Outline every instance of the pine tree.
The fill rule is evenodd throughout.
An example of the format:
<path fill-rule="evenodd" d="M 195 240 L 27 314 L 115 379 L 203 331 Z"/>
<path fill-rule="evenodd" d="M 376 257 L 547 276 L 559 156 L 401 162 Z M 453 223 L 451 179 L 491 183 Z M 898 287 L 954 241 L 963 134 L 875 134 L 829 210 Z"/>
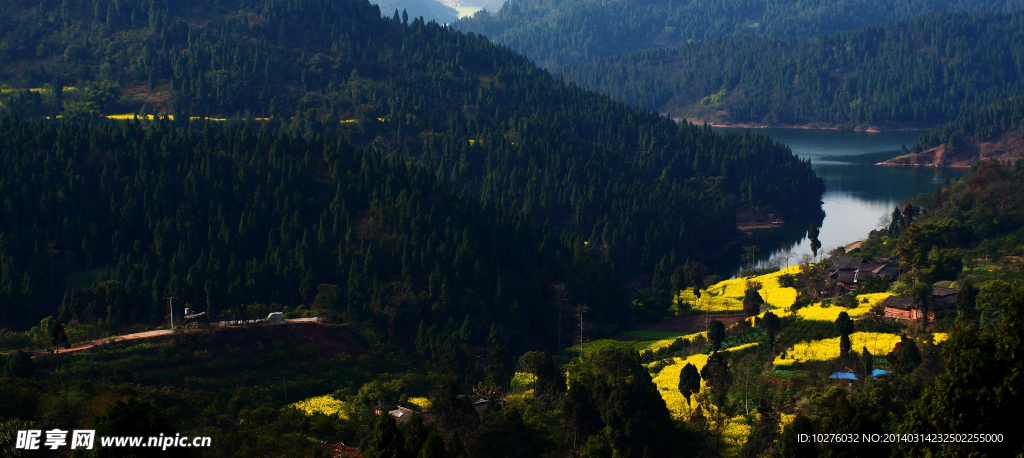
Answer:
<path fill-rule="evenodd" d="M 867 349 L 865 345 L 862 349 L 861 362 L 861 371 L 864 381 L 872 380 L 874 370 L 873 361 L 873 356 Z"/>
<path fill-rule="evenodd" d="M 578 451 L 586 442 L 587 438 L 594 434 L 603 426 L 600 420 L 600 415 L 590 390 L 584 383 L 573 383 L 569 387 L 560 407 L 564 424 L 573 443 L 573 450 Z"/>
<path fill-rule="evenodd" d="M 687 363 L 680 371 L 678 388 L 680 392 L 686 399 L 688 404 L 690 403 L 690 396 L 700 390 L 700 386 L 701 378 L 700 374 L 696 368 L 692 363 Z"/>
<path fill-rule="evenodd" d="M 401 432 L 398 427 L 394 418 L 384 409 L 377 415 L 377 419 L 369 441 L 362 455 L 368 458 L 406 458 L 407 456 L 404 446 L 404 439 Z"/>
<path fill-rule="evenodd" d="M 718 351 L 721 347 L 722 342 L 726 336 L 724 323 L 718 320 L 712 320 L 709 325 L 707 336 L 713 351 Z"/>
<path fill-rule="evenodd" d="M 748 317 L 760 314 L 761 308 L 764 303 L 763 299 L 758 292 L 761 288 L 761 285 L 752 282 L 748 282 L 745 290 L 743 302 L 743 308 L 744 314 Z"/>
<path fill-rule="evenodd" d="M 700 372 L 700 376 L 704 379 L 711 390 L 717 405 L 723 406 L 728 391 L 732 384 L 733 379 L 730 371 L 728 362 L 724 353 L 716 351 L 709 357 L 707 362 Z"/>
<path fill-rule="evenodd" d="M 840 335 L 840 359 L 845 358 L 849 355 L 851 348 L 851 342 L 849 336 L 854 330 L 854 323 L 846 312 L 840 312 L 835 322 L 835 329 Z"/>

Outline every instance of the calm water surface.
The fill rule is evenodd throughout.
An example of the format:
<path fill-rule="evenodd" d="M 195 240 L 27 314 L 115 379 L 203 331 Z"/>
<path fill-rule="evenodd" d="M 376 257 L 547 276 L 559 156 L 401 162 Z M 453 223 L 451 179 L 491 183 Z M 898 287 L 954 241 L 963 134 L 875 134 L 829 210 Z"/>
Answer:
<path fill-rule="evenodd" d="M 895 206 L 921 193 L 931 192 L 946 180 L 961 176 L 965 170 L 906 167 L 886 167 L 873 164 L 898 155 L 901 145 L 913 147 L 920 132 L 910 131 L 874 133 L 827 130 L 780 129 L 756 129 L 756 133 L 764 134 L 789 146 L 798 157 L 811 159 L 815 172 L 826 182 L 822 208 L 825 214 L 823 221 L 819 220 L 820 216 L 793 220 L 782 228 L 755 232 L 754 243 L 760 247 L 760 260 L 764 262 L 784 248 L 791 247 L 797 255 L 810 254 L 810 243 L 806 238 L 807 227 L 816 222 L 822 226 L 819 238 L 823 248 L 818 253 L 865 238 L 871 230 L 876 229 L 882 216 L 891 213 Z M 744 129 L 716 129 L 723 131 L 744 131 Z"/>

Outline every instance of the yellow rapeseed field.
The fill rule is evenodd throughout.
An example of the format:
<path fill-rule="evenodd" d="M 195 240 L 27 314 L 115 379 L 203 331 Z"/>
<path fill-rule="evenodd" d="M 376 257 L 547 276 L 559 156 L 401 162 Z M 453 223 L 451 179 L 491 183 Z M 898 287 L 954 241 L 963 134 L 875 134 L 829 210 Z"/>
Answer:
<path fill-rule="evenodd" d="M 692 412 L 691 406 L 678 390 L 679 378 L 680 371 L 686 364 L 691 363 L 699 370 L 703 368 L 707 361 L 709 355 L 701 354 L 696 354 L 686 358 L 674 358 L 675 363 L 663 369 L 653 380 L 674 419 L 689 419 Z M 751 431 L 751 427 L 741 415 L 727 421 L 723 434 L 723 442 L 722 457 L 733 457 L 738 455 Z M 709 390 L 706 384 L 702 379 L 701 383 L 700 394 L 691 395 L 692 407 L 698 406 L 697 396 L 709 397 Z M 713 415 L 717 413 L 717 407 L 710 403 L 706 415 Z"/>
<path fill-rule="evenodd" d="M 727 458 L 738 457 L 750 434 L 752 429 L 744 416 L 739 415 L 729 420 L 724 429 L 722 439 L 722 443 L 721 456 Z"/>
<path fill-rule="evenodd" d="M 407 399 L 407 402 L 421 410 L 425 410 L 430 409 L 431 403 L 429 399 L 425 397 L 413 397 Z"/>
<path fill-rule="evenodd" d="M 743 344 L 726 349 L 726 351 L 737 351 L 756 346 L 760 345 L 759 344 L 759 342 L 751 342 L 753 343 L 749 343 Z"/>
<path fill-rule="evenodd" d="M 839 355 L 839 337 L 798 343 L 778 356 L 772 363 L 776 366 L 787 366 L 798 362 L 815 361 L 826 361 L 836 359 Z M 862 332 L 850 333 L 851 349 L 858 351 L 865 347 L 874 355 L 884 355 L 889 353 L 901 339 L 899 335 L 884 333 Z"/>
<path fill-rule="evenodd" d="M 776 366 L 787 366 L 798 362 L 813 361 L 825 361 L 836 359 L 839 355 L 839 337 L 809 342 L 802 342 L 780 354 L 772 363 Z M 895 346 L 902 339 L 899 335 L 883 333 L 858 332 L 850 335 L 851 345 L 852 350 L 859 352 L 866 346 L 869 352 L 877 356 L 885 355 L 892 351 Z M 949 334 L 939 332 L 932 335 L 935 345 L 949 339 Z"/>
<path fill-rule="evenodd" d="M 646 348 L 642 349 L 638 348 L 639 351 L 655 351 L 661 349 L 661 348 L 670 346 L 674 341 L 680 337 L 692 341 L 699 336 L 704 336 L 706 339 L 706 332 L 699 332 L 695 333 L 651 342 Z"/>
<path fill-rule="evenodd" d="M 336 415 L 344 419 L 348 419 L 348 415 L 345 403 L 336 399 L 330 395 L 325 395 L 311 398 L 291 404 L 290 406 L 303 412 L 307 415 L 312 415 L 316 413 L 321 413 L 325 415 L 332 416 Z"/>
<path fill-rule="evenodd" d="M 824 306 L 820 303 L 801 308 L 797 312 L 798 316 L 806 320 L 825 321 L 834 322 L 838 317 L 840 313 L 845 311 L 852 318 L 856 319 L 870 312 L 872 306 L 891 296 L 891 293 L 871 293 L 857 296 L 858 305 L 854 308 L 849 309 L 839 306 Z"/>
<path fill-rule="evenodd" d="M 680 370 L 687 364 L 693 364 L 699 372 L 707 362 L 709 355 L 703 354 L 695 354 L 685 358 L 673 357 L 673 363 L 663 368 L 653 380 L 674 418 L 689 418 L 691 412 L 686 400 L 678 390 Z M 735 351 L 759 345 L 759 343 L 748 343 L 726 349 L 725 351 Z M 702 393 L 706 388 L 706 384 L 702 379 L 701 386 Z"/>
<path fill-rule="evenodd" d="M 689 363 L 695 365 L 698 371 L 702 369 L 706 363 L 709 356 L 704 354 L 697 354 L 684 358 L 673 358 L 674 363 L 662 369 L 653 380 L 673 417 L 677 419 L 689 419 L 691 412 L 687 400 L 678 390 L 680 372 L 685 365 Z M 701 391 L 706 390 L 706 384 L 702 379 L 701 384 Z"/>
<path fill-rule="evenodd" d="M 735 311 L 742 311 L 742 300 L 737 298 L 716 296 L 706 291 L 702 291 L 702 297 L 698 299 L 693 295 L 692 290 L 684 290 L 677 299 L 677 302 L 693 304 L 692 309 L 695 310 L 716 312 Z"/>
<path fill-rule="evenodd" d="M 796 300 L 797 294 L 796 288 L 786 287 L 781 287 L 778 280 L 780 276 L 788 274 L 795 275 L 800 272 L 800 266 L 792 266 L 773 273 L 755 277 L 754 281 L 761 283 L 762 287 L 759 292 L 766 303 L 776 308 L 784 308 L 788 309 Z"/>
<path fill-rule="evenodd" d="M 780 318 L 792 315 L 792 312 L 787 308 L 780 308 L 778 309 L 771 310 L 772 313 Z M 756 317 L 749 317 L 744 320 L 754 323 Z M 763 319 L 767 311 L 761 313 L 756 316 L 758 318 Z"/>
<path fill-rule="evenodd" d="M 717 312 L 724 311 L 742 311 L 742 301 L 749 281 L 760 283 L 762 287 L 759 293 L 766 303 L 775 308 L 787 308 L 795 302 L 798 292 L 793 288 L 784 288 L 779 285 L 778 278 L 785 274 L 797 274 L 800 270 L 800 266 L 793 266 L 768 274 L 747 278 L 738 278 L 721 281 L 702 291 L 701 299 L 697 299 L 691 290 L 682 291 L 676 301 L 693 304 L 696 310 Z"/>

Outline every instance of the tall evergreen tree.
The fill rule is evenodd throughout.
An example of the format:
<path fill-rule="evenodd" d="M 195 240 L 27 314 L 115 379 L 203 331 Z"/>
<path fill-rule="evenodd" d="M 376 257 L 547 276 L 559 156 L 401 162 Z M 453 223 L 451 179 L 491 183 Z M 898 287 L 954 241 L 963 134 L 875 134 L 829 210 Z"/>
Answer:
<path fill-rule="evenodd" d="M 700 386 L 701 378 L 700 374 L 696 368 L 692 363 L 687 363 L 680 371 L 678 389 L 685 399 L 686 398 L 688 405 L 690 402 L 690 396 L 700 390 Z"/>

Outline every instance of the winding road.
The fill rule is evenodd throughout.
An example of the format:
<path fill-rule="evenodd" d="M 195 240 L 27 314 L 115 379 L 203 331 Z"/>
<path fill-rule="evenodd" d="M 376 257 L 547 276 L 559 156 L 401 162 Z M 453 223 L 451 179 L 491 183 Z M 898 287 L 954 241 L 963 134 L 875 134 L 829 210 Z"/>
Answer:
<path fill-rule="evenodd" d="M 59 354 L 75 353 L 89 350 L 101 345 L 108 344 L 114 342 L 120 342 L 134 340 L 143 340 L 163 336 L 170 335 L 173 331 L 169 329 L 158 330 L 114 336 L 87 342 L 80 343 L 68 348 L 58 350 Z M 319 318 L 309 318 L 289 319 L 285 321 L 288 323 L 319 322 Z M 33 356 L 49 354 L 49 351 L 43 350 L 25 350 L 25 352 Z M 212 326 L 221 326 L 214 323 Z"/>

